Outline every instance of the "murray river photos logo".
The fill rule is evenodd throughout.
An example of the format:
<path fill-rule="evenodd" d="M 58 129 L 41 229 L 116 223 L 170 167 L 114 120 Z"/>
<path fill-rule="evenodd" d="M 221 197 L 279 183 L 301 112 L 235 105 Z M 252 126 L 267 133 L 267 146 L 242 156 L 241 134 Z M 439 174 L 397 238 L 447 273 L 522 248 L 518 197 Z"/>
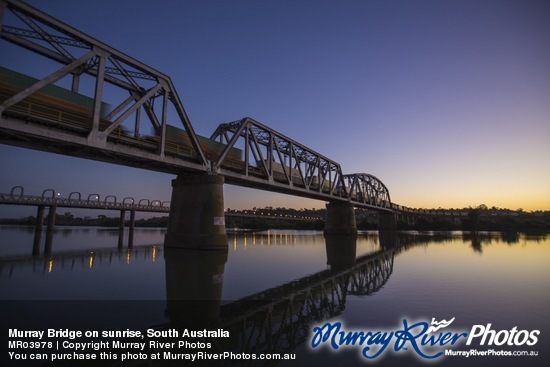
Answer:
<path fill-rule="evenodd" d="M 362 356 L 367 359 L 375 359 L 387 352 L 400 353 L 413 353 L 422 359 L 433 360 L 446 355 L 461 355 L 461 353 L 468 353 L 467 358 L 473 350 L 466 352 L 452 350 L 463 344 L 471 348 L 475 346 L 532 346 L 537 344 L 540 330 L 518 330 L 517 326 L 509 330 L 492 330 L 492 324 L 480 325 L 473 325 L 468 333 L 464 330 L 455 331 L 450 326 L 456 318 L 448 320 L 436 321 L 433 317 L 431 323 L 424 321 L 411 323 L 406 319 L 402 319 L 402 323 L 396 330 L 361 330 L 349 331 L 344 328 L 341 322 L 328 322 L 323 325 L 313 327 L 310 346 L 314 349 L 325 346 L 336 351 L 342 348 L 358 348 Z M 482 351 L 471 355 L 483 355 Z"/>

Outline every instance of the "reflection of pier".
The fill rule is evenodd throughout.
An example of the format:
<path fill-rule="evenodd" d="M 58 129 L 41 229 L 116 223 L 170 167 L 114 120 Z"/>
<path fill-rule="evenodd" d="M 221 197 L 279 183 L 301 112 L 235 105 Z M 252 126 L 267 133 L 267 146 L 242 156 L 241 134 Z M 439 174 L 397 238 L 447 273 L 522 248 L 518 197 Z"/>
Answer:
<path fill-rule="evenodd" d="M 393 233 L 382 233 L 370 236 L 373 241 L 379 241 L 380 249 L 373 253 L 355 258 L 357 237 L 353 236 L 325 236 L 328 269 L 240 299 L 230 303 L 223 303 L 221 297 L 225 264 L 227 260 L 227 251 L 207 251 L 176 249 L 153 246 L 140 246 L 133 249 L 99 249 L 91 250 L 76 252 L 57 252 L 52 258 L 54 271 L 62 266 L 69 269 L 76 264 L 80 267 L 126 260 L 125 255 L 155 262 L 161 249 L 164 255 L 166 274 L 166 314 L 171 320 L 157 329 L 188 328 L 195 330 L 222 328 L 230 333 L 231 338 L 217 338 L 212 341 L 212 351 L 231 351 L 235 353 L 291 353 L 296 347 L 307 339 L 313 324 L 328 318 L 336 317 L 344 311 L 349 297 L 373 295 L 387 283 L 393 271 L 395 255 L 416 243 L 423 243 L 423 239 L 412 237 L 402 237 Z M 47 272 L 49 257 L 35 259 L 24 257 L 1 260 L 2 274 L 9 268 L 36 266 Z M 253 361 L 240 360 L 239 364 L 248 365 Z M 274 236 L 281 244 L 286 243 L 278 236 Z M 228 361 L 233 365 L 237 361 Z"/>
<path fill-rule="evenodd" d="M 217 339 L 213 340 L 214 349 L 236 353 L 290 353 L 308 337 L 312 324 L 340 315 L 345 309 L 348 296 L 367 296 L 379 291 L 387 282 L 393 271 L 394 256 L 403 249 L 394 233 L 387 236 L 383 234 L 376 236 L 380 242 L 379 251 L 356 258 L 356 236 L 329 236 L 325 235 L 328 269 L 240 299 L 223 305 L 219 297 L 223 283 L 223 274 L 227 256 L 225 251 L 199 251 L 176 249 L 165 249 L 167 297 L 167 313 L 171 322 L 159 328 L 222 328 L 230 332 L 231 340 Z M 241 360 L 238 365 L 264 365 L 256 361 Z M 195 275 L 193 282 L 189 282 L 191 274 Z M 274 361 L 266 361 L 269 366 Z"/>

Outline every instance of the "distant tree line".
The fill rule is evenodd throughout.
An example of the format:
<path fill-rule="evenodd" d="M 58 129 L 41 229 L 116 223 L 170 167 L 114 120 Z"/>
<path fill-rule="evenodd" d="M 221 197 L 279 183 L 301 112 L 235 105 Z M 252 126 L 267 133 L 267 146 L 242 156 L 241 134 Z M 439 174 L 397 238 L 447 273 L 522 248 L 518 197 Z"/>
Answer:
<path fill-rule="evenodd" d="M 478 206 L 460 210 L 460 216 L 444 215 L 419 216 L 414 219 L 414 223 L 402 222 L 398 223 L 399 229 L 426 230 L 448 230 L 481 231 L 516 232 L 550 232 L 550 211 L 525 212 L 521 208 L 515 211 L 493 207 L 489 208 L 482 204 Z"/>

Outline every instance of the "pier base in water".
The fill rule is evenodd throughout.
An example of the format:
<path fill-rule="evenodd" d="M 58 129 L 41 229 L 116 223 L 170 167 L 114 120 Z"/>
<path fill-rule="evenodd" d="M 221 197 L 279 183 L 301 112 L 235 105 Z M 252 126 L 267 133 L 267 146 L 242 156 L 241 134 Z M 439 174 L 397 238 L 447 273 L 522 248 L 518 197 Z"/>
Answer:
<path fill-rule="evenodd" d="M 338 202 L 331 202 L 326 205 L 326 219 L 324 233 L 330 235 L 357 235 L 357 229 L 354 208 L 353 204 L 346 202 Z"/>
<path fill-rule="evenodd" d="M 224 176 L 201 175 L 199 176 L 178 176 L 172 183 L 172 193 L 170 214 L 165 242 L 165 247 L 197 249 L 225 249 L 228 245 L 225 227 L 223 192 Z"/>
<path fill-rule="evenodd" d="M 393 213 L 379 213 L 378 216 L 378 229 L 381 230 L 393 230 L 397 229 L 397 219 L 395 214 Z"/>

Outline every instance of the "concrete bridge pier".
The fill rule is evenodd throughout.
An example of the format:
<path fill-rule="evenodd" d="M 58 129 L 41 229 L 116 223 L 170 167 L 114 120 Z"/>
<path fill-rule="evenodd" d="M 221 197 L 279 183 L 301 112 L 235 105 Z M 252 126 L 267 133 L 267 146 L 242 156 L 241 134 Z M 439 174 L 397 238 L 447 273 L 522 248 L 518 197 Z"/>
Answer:
<path fill-rule="evenodd" d="M 378 231 L 380 247 L 383 249 L 387 250 L 388 249 L 397 248 L 398 246 L 397 232 L 392 230 L 380 230 Z"/>
<path fill-rule="evenodd" d="M 50 255 L 52 250 L 53 236 L 55 224 L 56 212 L 56 207 L 57 206 L 53 205 L 49 207 L 49 209 L 47 222 L 47 226 L 44 255 Z"/>
<path fill-rule="evenodd" d="M 378 229 L 381 230 L 393 230 L 397 229 L 397 221 L 396 214 L 392 213 L 379 213 L 378 216 Z"/>
<path fill-rule="evenodd" d="M 217 175 L 209 175 L 187 176 L 179 175 L 172 182 L 172 192 L 169 221 L 165 241 L 165 247 L 213 250 L 218 249 L 227 249 L 228 241 L 225 229 L 223 190 L 224 177 Z"/>
<path fill-rule="evenodd" d="M 346 202 L 335 201 L 327 204 L 326 207 L 326 216 L 324 233 L 327 235 L 357 235 L 357 230 L 354 207 L 352 203 Z"/>
<path fill-rule="evenodd" d="M 135 215 L 136 211 L 135 210 L 131 210 L 130 213 L 130 224 L 129 229 L 128 246 L 129 248 L 133 247 L 134 238 L 135 222 Z"/>
<path fill-rule="evenodd" d="M 45 210 L 45 206 L 41 205 L 39 205 L 37 211 L 37 215 L 36 220 L 34 237 L 33 244 L 32 256 L 36 257 L 40 255 L 40 246 L 42 234 L 43 226 L 44 214 Z"/>
<path fill-rule="evenodd" d="M 125 210 L 121 210 L 120 213 L 119 224 L 119 228 L 118 247 L 119 249 L 123 248 L 124 233 L 125 225 L 125 215 L 126 211 Z"/>

